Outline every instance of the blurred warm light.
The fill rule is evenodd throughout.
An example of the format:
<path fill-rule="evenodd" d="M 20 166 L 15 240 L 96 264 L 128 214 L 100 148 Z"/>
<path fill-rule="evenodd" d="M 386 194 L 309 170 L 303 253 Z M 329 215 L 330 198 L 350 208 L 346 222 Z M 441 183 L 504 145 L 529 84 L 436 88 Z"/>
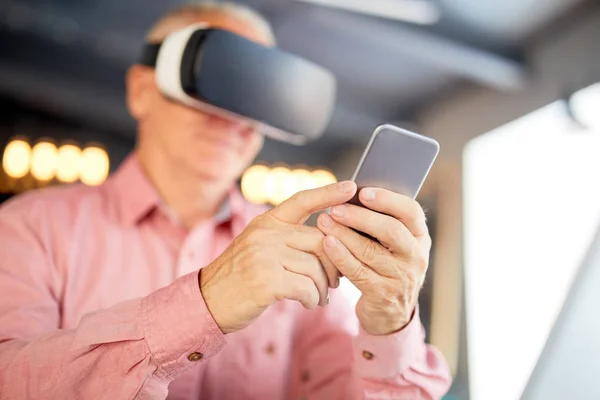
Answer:
<path fill-rule="evenodd" d="M 297 192 L 303 189 L 298 185 L 298 181 L 295 178 L 295 176 L 292 170 L 289 170 L 285 179 L 282 186 L 282 194 L 283 200 L 286 200 L 293 196 Z"/>
<path fill-rule="evenodd" d="M 102 148 L 92 146 L 84 149 L 81 154 L 80 174 L 80 178 L 83 183 L 91 186 L 100 184 L 104 182 L 108 176 L 110 167 L 110 163 L 108 155 Z"/>
<path fill-rule="evenodd" d="M 296 192 L 294 192 L 295 186 L 293 180 L 291 177 L 291 169 L 284 167 L 276 167 L 270 171 L 267 182 L 267 195 L 271 204 L 278 205 Z"/>
<path fill-rule="evenodd" d="M 74 182 L 79 178 L 80 170 L 81 149 L 74 145 L 62 145 L 58 150 L 58 160 L 56 173 L 56 177 L 63 182 Z"/>
<path fill-rule="evenodd" d="M 58 160 L 57 147 L 52 143 L 43 141 L 36 144 L 32 149 L 31 166 L 31 172 L 34 178 L 40 181 L 46 181 L 50 180 L 55 176 Z"/>
<path fill-rule="evenodd" d="M 337 180 L 335 176 L 330 172 L 325 170 L 316 170 L 311 173 L 312 177 L 315 181 L 316 185 L 316 187 L 320 187 L 328 185 L 337 182 Z"/>
<path fill-rule="evenodd" d="M 317 187 L 317 182 L 313 177 L 310 171 L 303 169 L 297 169 L 292 172 L 295 181 L 297 186 L 299 190 L 308 190 Z"/>
<path fill-rule="evenodd" d="M 271 168 L 264 165 L 255 165 L 248 168 L 243 175 L 241 181 L 241 187 L 242 193 L 247 200 L 253 203 L 261 204 L 268 203 L 277 205 L 286 200 L 299 191 L 307 190 L 333 183 L 337 181 L 335 177 L 331 172 L 324 170 L 318 170 L 312 172 L 302 168 L 293 169 L 283 166 L 279 166 Z"/>
<path fill-rule="evenodd" d="M 29 170 L 31 159 L 31 148 L 29 144 L 22 140 L 12 140 L 6 147 L 3 155 L 2 166 L 7 175 L 13 178 L 20 178 L 26 175 Z"/>
<path fill-rule="evenodd" d="M 262 204 L 267 202 L 268 200 L 264 189 L 266 181 L 270 171 L 269 167 L 262 165 L 253 165 L 246 170 L 241 179 L 241 191 L 245 198 L 249 201 L 256 204 Z"/>

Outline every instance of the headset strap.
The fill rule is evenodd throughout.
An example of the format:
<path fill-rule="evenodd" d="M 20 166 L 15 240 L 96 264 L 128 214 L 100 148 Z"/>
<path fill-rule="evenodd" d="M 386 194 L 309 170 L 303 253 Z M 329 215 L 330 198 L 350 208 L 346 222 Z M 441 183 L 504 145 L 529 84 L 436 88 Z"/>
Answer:
<path fill-rule="evenodd" d="M 150 67 L 155 67 L 160 49 L 162 43 L 149 43 L 145 45 L 142 50 L 142 53 L 137 63 L 143 65 Z"/>

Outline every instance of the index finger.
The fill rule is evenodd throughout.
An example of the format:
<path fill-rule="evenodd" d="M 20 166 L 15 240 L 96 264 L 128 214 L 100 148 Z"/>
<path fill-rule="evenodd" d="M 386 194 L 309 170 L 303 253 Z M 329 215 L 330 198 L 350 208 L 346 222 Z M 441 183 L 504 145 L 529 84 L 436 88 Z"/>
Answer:
<path fill-rule="evenodd" d="M 409 197 L 385 189 L 368 187 L 361 190 L 359 194 L 360 202 L 365 206 L 370 209 L 390 216 L 401 221 L 416 238 L 428 235 L 428 230 L 425 213 L 417 201 Z"/>
<path fill-rule="evenodd" d="M 295 224 L 302 224 L 314 213 L 336 205 L 344 203 L 351 199 L 356 191 L 356 184 L 351 181 L 345 181 L 299 192 L 270 211 L 271 215 L 284 222 Z"/>

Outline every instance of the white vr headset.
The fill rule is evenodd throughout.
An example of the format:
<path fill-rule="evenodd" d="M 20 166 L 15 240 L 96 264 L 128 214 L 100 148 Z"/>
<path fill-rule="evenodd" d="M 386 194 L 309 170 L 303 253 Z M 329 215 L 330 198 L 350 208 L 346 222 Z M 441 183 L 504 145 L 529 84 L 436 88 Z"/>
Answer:
<path fill-rule="evenodd" d="M 227 118 L 242 119 L 255 124 L 258 131 L 271 138 L 299 145 L 318 138 L 323 134 L 329 124 L 336 100 L 336 78 L 330 71 L 307 60 L 273 47 L 266 47 L 225 30 L 209 28 L 204 24 L 195 24 L 170 34 L 160 43 L 149 43 L 145 46 L 139 63 L 155 68 L 157 84 L 162 94 L 171 99 Z"/>

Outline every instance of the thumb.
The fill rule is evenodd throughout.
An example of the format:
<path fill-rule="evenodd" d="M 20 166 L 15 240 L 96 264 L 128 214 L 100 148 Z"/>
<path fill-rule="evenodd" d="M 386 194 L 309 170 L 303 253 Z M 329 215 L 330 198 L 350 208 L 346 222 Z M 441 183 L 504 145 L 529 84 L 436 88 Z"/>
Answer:
<path fill-rule="evenodd" d="M 270 211 L 271 215 L 284 222 L 295 224 L 302 224 L 314 213 L 325 209 L 329 207 L 347 202 L 355 195 L 357 187 L 355 183 L 351 181 L 345 181 L 328 185 L 314 189 L 302 191 L 297 193 Z"/>

